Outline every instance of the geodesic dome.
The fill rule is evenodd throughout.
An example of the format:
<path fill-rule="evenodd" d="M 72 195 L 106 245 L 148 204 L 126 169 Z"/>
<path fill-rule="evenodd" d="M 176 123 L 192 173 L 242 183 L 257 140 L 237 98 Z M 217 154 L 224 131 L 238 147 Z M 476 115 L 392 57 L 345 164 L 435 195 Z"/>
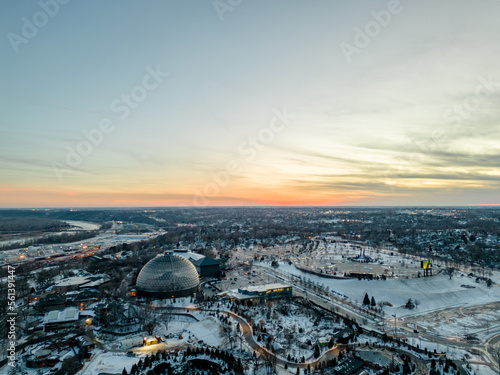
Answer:
<path fill-rule="evenodd" d="M 198 273 L 195 267 L 190 261 L 183 257 L 172 253 L 165 253 L 154 258 L 147 263 L 142 269 L 137 277 L 136 286 L 139 295 L 160 298 L 168 298 L 188 296 L 197 290 L 199 285 L 199 278 Z"/>

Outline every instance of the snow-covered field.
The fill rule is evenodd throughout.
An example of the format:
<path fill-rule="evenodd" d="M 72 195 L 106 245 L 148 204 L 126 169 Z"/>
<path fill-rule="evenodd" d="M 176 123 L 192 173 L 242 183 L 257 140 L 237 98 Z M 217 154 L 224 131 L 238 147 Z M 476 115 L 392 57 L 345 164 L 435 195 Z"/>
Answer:
<path fill-rule="evenodd" d="M 21 244 L 27 241 L 39 239 L 44 237 L 47 235 L 60 235 L 74 232 L 79 231 L 90 231 L 99 229 L 100 225 L 88 222 L 78 221 L 64 220 L 60 220 L 72 226 L 68 229 L 63 231 L 57 232 L 48 232 L 38 236 L 24 237 L 12 239 L 8 240 L 0 241 L 0 246 L 6 246 L 16 244 Z"/>
<path fill-rule="evenodd" d="M 137 357 L 130 357 L 123 353 L 105 353 L 96 350 L 96 354 L 91 360 L 87 362 L 82 370 L 77 374 L 82 375 L 95 375 L 101 373 L 117 373 L 115 374 L 122 373 L 124 367 L 130 374 L 131 367 L 141 359 Z"/>
<path fill-rule="evenodd" d="M 428 330 L 431 329 L 443 336 L 454 337 L 463 337 L 467 335 L 472 335 L 477 337 L 480 341 L 484 342 L 492 334 L 498 332 L 498 322 L 500 322 L 500 303 L 494 303 L 486 305 L 476 306 L 466 308 L 456 308 L 452 310 L 447 310 L 435 312 L 424 316 L 417 317 L 419 326 L 423 327 Z"/>
<path fill-rule="evenodd" d="M 220 334 L 221 330 L 221 326 L 218 320 L 217 320 L 212 317 L 208 317 L 198 322 L 190 324 L 185 328 L 191 335 L 195 337 L 196 341 L 201 340 L 206 344 L 210 346 L 219 347 L 222 343 L 222 338 Z"/>
<path fill-rule="evenodd" d="M 474 365 L 471 365 L 472 370 L 465 370 L 467 371 L 472 375 L 495 375 L 499 374 L 494 370 L 487 366 L 483 365 L 478 365 L 472 364 Z"/>
<path fill-rule="evenodd" d="M 297 270 L 293 265 L 280 264 L 279 271 L 301 276 L 314 282 L 327 286 L 333 291 L 346 295 L 352 300 L 361 303 L 366 292 L 378 302 L 390 302 L 394 307 L 385 306 L 386 315 L 396 313 L 398 317 L 420 315 L 435 311 L 458 306 L 470 306 L 486 304 L 500 300 L 500 287 L 495 285 L 489 289 L 484 283 L 476 283 L 474 278 L 466 276 L 456 275 L 450 280 L 448 276 L 441 274 L 433 277 L 406 279 L 368 280 L 349 279 L 345 280 L 323 278 Z M 418 308 L 411 310 L 403 308 L 409 298 L 418 302 Z M 476 288 L 465 288 L 460 285 L 471 285 Z"/>

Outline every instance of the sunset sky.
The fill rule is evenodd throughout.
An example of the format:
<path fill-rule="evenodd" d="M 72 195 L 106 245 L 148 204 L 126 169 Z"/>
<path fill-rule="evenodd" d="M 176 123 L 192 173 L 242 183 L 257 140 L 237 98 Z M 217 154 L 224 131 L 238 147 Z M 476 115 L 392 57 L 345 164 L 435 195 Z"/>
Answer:
<path fill-rule="evenodd" d="M 56 0 L 22 1 L 0 1 L 1 55 L 0 83 L 1 144 L 0 153 L 0 207 L 283 205 L 459 205 L 500 204 L 500 0 L 395 0 L 354 2 L 335 0 L 97 1 Z"/>

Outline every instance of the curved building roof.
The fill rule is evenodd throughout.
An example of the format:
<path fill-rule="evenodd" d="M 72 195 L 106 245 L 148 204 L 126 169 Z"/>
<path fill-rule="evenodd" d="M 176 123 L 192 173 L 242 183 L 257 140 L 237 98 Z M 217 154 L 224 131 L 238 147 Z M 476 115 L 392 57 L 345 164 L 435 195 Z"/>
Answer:
<path fill-rule="evenodd" d="M 199 283 L 199 278 L 198 273 L 194 265 L 188 260 L 183 257 L 170 253 L 165 253 L 154 258 L 145 265 L 140 272 L 137 279 L 136 286 L 139 294 L 147 296 L 160 297 L 175 297 L 188 296 L 197 290 Z"/>

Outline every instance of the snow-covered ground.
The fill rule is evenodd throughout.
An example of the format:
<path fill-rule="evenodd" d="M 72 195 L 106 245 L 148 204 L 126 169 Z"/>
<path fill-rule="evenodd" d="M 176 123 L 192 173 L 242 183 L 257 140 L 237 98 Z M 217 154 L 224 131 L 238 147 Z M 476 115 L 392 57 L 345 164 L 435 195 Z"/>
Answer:
<path fill-rule="evenodd" d="M 223 343 L 224 339 L 221 335 L 221 325 L 215 317 L 207 316 L 198 322 L 192 321 L 175 320 L 170 322 L 168 329 L 162 328 L 158 329 L 154 334 L 168 337 L 165 342 L 147 346 L 142 345 L 144 336 L 149 336 L 146 332 L 126 336 L 104 345 L 113 352 L 104 353 L 100 350 L 94 350 L 95 356 L 90 359 L 86 364 L 83 370 L 79 372 L 79 375 L 94 375 L 100 373 L 121 373 L 125 367 L 129 373 L 134 363 L 138 362 L 140 357 L 155 353 L 159 350 L 170 350 L 179 348 L 184 349 L 189 345 L 194 343 L 198 346 L 200 341 L 209 346 L 219 347 Z M 130 357 L 125 354 L 126 350 L 135 353 L 135 357 Z"/>
<path fill-rule="evenodd" d="M 212 317 L 208 317 L 196 323 L 189 324 L 186 328 L 187 331 L 196 338 L 197 341 L 202 340 L 205 344 L 210 346 L 219 347 L 222 343 L 221 330 L 221 326 L 218 320 Z"/>
<path fill-rule="evenodd" d="M 281 263 L 278 270 L 293 274 L 327 286 L 331 290 L 348 296 L 350 300 L 362 303 L 365 292 L 377 302 L 390 302 L 394 307 L 385 306 L 386 314 L 395 314 L 399 317 L 419 315 L 456 306 L 470 306 L 486 304 L 500 300 L 500 287 L 495 285 L 489 289 L 484 283 L 476 283 L 474 278 L 466 276 L 456 275 L 450 280 L 447 275 L 441 274 L 433 277 L 406 279 L 368 280 L 349 279 L 345 280 L 324 278 L 298 270 L 292 265 Z M 418 308 L 411 310 L 403 308 L 409 298 L 418 302 Z M 476 288 L 465 288 L 460 285 L 470 285 Z"/>
<path fill-rule="evenodd" d="M 467 370 L 469 374 L 474 375 L 498 375 L 497 371 L 494 370 L 487 366 L 483 365 L 478 365 L 475 364 L 471 365 L 471 370 Z"/>
<path fill-rule="evenodd" d="M 332 337 L 333 334 L 346 328 L 342 321 L 335 321 L 330 318 L 323 318 L 315 323 L 317 317 L 301 305 L 293 303 L 286 304 L 286 306 L 281 303 L 275 303 L 268 306 L 262 305 L 247 307 L 240 307 L 240 309 L 245 311 L 245 315 L 250 316 L 256 327 L 254 331 L 255 340 L 265 347 L 269 336 L 272 337 L 272 344 L 278 353 L 285 356 L 288 354 L 298 359 L 304 356 L 306 360 L 312 360 L 314 349 L 316 343 L 328 343 Z M 327 347 L 321 345 L 321 351 L 325 351 Z"/>
<path fill-rule="evenodd" d="M 95 350 L 95 356 L 87 362 L 82 370 L 77 374 L 82 375 L 95 375 L 101 373 L 122 373 L 124 367 L 130 374 L 131 367 L 141 359 L 137 357 L 130 357 L 123 353 L 104 353 L 99 350 Z"/>
<path fill-rule="evenodd" d="M 100 225 L 94 223 L 81 221 L 63 220 L 62 221 L 67 223 L 73 227 L 69 229 L 75 231 L 76 230 L 89 231 L 96 230 L 100 228 Z"/>
<path fill-rule="evenodd" d="M 499 303 L 463 308 L 459 308 L 432 313 L 428 315 L 417 317 L 417 324 L 427 330 L 433 330 L 443 336 L 452 337 L 463 337 L 469 335 L 473 335 L 483 342 L 492 335 L 499 332 L 500 312 Z"/>
<path fill-rule="evenodd" d="M 24 237 L 12 239 L 8 240 L 0 241 L 0 247 L 10 245 L 17 244 L 21 244 L 27 241 L 38 239 L 42 238 L 48 235 L 60 235 L 74 232 L 79 231 L 90 231 L 99 229 L 101 225 L 88 222 L 78 221 L 64 220 L 60 220 L 67 223 L 72 226 L 66 230 L 58 232 L 48 232 L 38 236 Z"/>

